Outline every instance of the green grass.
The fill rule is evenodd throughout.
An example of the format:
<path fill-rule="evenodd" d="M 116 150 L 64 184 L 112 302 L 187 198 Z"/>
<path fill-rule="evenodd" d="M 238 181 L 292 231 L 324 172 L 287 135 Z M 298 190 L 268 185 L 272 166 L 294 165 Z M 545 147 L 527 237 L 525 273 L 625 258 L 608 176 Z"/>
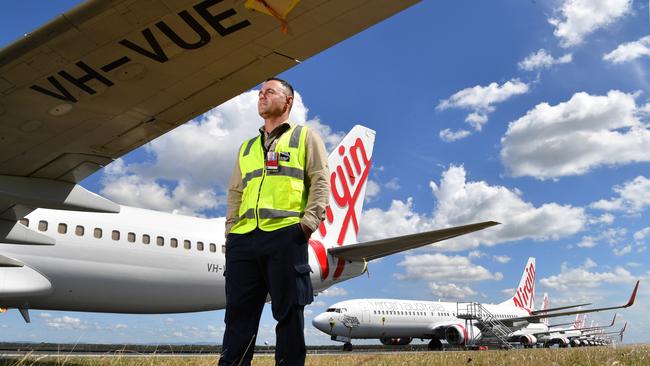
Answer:
<path fill-rule="evenodd" d="M 328 356 L 308 356 L 306 365 L 315 366 L 362 365 L 366 366 L 421 365 L 464 365 L 545 366 L 562 365 L 593 366 L 598 365 L 617 366 L 650 365 L 650 345 L 634 345 L 636 346 L 596 347 L 561 349 L 541 349 L 498 351 L 436 352 L 399 353 L 383 354 L 343 354 Z M 168 366 L 212 366 L 216 364 L 216 357 L 166 357 L 156 355 L 137 357 L 110 357 L 88 358 L 61 355 L 57 357 L 49 357 L 29 356 L 18 359 L 0 360 L 0 366 L 28 366 L 33 365 L 56 366 L 88 366 L 92 365 L 107 366 L 163 365 Z M 273 356 L 259 356 L 254 359 L 253 365 L 260 366 L 274 365 Z"/>

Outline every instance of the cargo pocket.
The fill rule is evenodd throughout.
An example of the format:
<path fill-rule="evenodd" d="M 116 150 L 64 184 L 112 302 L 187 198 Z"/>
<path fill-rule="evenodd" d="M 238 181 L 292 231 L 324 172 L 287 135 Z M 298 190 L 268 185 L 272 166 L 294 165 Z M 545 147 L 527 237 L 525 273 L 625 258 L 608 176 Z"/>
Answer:
<path fill-rule="evenodd" d="M 298 264 L 294 266 L 296 273 L 296 282 L 297 304 L 302 306 L 307 305 L 313 302 L 313 290 L 310 278 L 311 268 L 309 264 L 305 263 L 306 264 Z"/>

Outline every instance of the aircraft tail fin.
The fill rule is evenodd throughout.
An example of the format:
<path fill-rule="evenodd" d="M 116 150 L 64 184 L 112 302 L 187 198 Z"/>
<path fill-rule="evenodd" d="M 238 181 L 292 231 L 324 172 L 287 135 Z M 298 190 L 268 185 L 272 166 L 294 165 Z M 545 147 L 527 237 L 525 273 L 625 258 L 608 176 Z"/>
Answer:
<path fill-rule="evenodd" d="M 542 314 L 546 314 L 545 309 L 546 311 L 549 307 L 549 301 L 548 294 L 546 293 L 544 293 L 542 306 L 541 310 L 543 311 Z M 546 325 L 548 328 L 549 323 L 549 319 L 547 318 L 542 318 L 542 323 Z"/>
<path fill-rule="evenodd" d="M 330 155 L 328 161 L 330 172 L 330 191 L 329 204 L 326 209 L 326 216 L 316 232 L 312 235 L 312 239 L 320 242 L 326 247 L 341 246 L 356 243 L 359 229 L 359 218 L 361 214 L 368 180 L 375 137 L 375 131 L 360 125 L 355 125 Z"/>
<path fill-rule="evenodd" d="M 535 257 L 530 257 L 525 267 L 518 287 L 513 297 L 500 304 L 508 304 L 523 309 L 532 314 L 534 311 L 535 279 Z"/>

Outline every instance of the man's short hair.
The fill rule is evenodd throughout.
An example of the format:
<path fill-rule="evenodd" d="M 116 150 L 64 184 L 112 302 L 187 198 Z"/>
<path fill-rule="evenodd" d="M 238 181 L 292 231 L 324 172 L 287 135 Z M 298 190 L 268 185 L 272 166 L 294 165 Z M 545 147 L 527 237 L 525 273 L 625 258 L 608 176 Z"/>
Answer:
<path fill-rule="evenodd" d="M 283 87 L 289 92 L 289 96 L 293 97 L 294 95 L 294 90 L 291 84 L 286 81 L 286 80 L 275 77 L 271 77 L 265 80 L 265 82 L 266 82 L 274 80 L 280 82 Z"/>

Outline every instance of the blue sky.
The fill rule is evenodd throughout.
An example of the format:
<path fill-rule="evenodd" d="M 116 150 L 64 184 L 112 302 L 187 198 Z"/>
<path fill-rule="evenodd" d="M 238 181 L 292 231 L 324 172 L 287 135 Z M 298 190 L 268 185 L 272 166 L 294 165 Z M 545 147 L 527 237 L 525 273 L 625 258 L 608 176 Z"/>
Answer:
<path fill-rule="evenodd" d="M 456 299 L 501 302 L 516 286 L 528 256 L 536 256 L 538 305 L 543 292 L 549 292 L 552 306 L 586 301 L 606 305 L 626 302 L 636 279 L 643 280 L 636 306 L 620 313 L 630 323 L 625 342 L 649 342 L 650 322 L 647 318 L 650 274 L 647 246 L 650 239 L 650 180 L 649 79 L 645 71 L 650 64 L 649 11 L 647 2 L 589 0 L 462 2 L 425 1 L 306 61 L 281 75 L 292 83 L 300 95 L 293 117 L 317 127 L 331 148 L 354 124 L 363 124 L 377 131 L 369 189 L 361 225 L 361 241 L 484 220 L 500 220 L 502 226 L 474 235 L 370 263 L 370 275 L 353 279 L 318 297 L 306 314 L 307 339 L 310 344 L 327 344 L 329 339 L 310 326 L 311 318 L 332 303 L 355 297 L 386 297 L 423 300 Z M 257 126 L 253 93 L 247 93 L 136 151 L 82 182 L 85 187 L 121 203 L 160 210 L 214 217 L 224 215 L 224 187 L 231 169 L 235 149 Z M 152 316 L 48 312 L 34 312 L 32 325 L 25 325 L 15 310 L 0 316 L 0 341 L 20 340 L 62 342 L 222 342 L 223 311 Z M 75 1 L 41 2 L 25 1 L 6 4 L 0 16 L 0 44 L 6 45 L 79 2 Z M 273 321 L 267 309 L 262 320 L 259 342 L 273 341 Z M 213 169 L 193 168 L 197 159 Z M 603 324 L 610 314 L 592 316 Z"/>

